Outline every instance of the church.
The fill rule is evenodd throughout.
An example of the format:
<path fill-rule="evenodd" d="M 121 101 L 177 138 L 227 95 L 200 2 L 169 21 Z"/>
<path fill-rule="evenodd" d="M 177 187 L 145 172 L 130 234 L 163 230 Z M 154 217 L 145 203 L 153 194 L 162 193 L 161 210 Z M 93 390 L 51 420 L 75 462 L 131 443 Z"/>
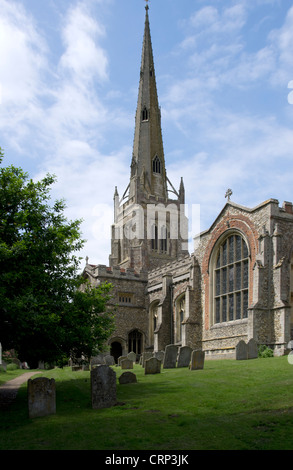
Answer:
<path fill-rule="evenodd" d="M 114 193 L 114 222 L 111 228 L 111 253 L 109 257 L 109 266 L 89 264 L 88 259 L 82 274 L 93 287 L 108 281 L 113 285 L 111 306 L 115 307 L 115 330 L 108 342 L 111 354 L 115 359 L 132 351 L 138 355 L 146 351 L 162 351 L 169 343 L 204 350 L 206 359 L 234 358 L 236 346 L 240 340 L 248 341 L 253 338 L 258 345 L 266 345 L 273 349 L 275 355 L 287 354 L 287 344 L 293 336 L 293 238 L 293 205 L 286 201 L 281 205 L 277 199 L 269 199 L 253 208 L 244 207 L 231 201 L 231 191 L 227 191 L 227 202 L 211 227 L 197 235 L 197 241 L 193 254 L 188 252 L 188 221 L 185 214 L 185 190 L 182 178 L 179 188 L 175 188 L 167 175 L 161 126 L 161 115 L 157 91 L 154 61 L 149 22 L 149 8 L 146 4 L 146 10 L 132 158 L 130 165 L 130 177 L 128 186 L 120 197 L 117 186 Z"/>

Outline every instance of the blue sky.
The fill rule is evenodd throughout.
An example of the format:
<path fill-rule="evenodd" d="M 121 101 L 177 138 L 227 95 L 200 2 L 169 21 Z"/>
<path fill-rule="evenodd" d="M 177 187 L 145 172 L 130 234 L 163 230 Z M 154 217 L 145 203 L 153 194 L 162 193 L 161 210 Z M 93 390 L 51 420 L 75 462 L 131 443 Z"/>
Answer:
<path fill-rule="evenodd" d="M 66 198 L 68 219 L 83 218 L 82 230 L 87 242 L 81 256 L 89 256 L 91 263 L 107 264 L 110 251 L 110 225 L 113 219 L 113 195 L 116 184 L 122 196 L 129 180 L 145 12 L 143 0 L 0 0 L 0 145 L 5 153 L 4 165 L 14 164 L 26 170 L 32 178 L 39 179 L 48 172 L 56 174 L 58 180 L 52 191 L 53 199 Z M 162 125 L 167 173 L 174 186 L 179 188 L 180 177 L 184 177 L 187 205 L 200 204 L 202 231 L 208 228 L 226 203 L 225 194 L 228 187 L 233 190 L 232 201 L 245 206 L 254 207 L 269 198 L 292 202 L 293 137 L 293 6 L 290 0 L 151 0 L 149 13 L 159 99 L 162 110 Z"/>

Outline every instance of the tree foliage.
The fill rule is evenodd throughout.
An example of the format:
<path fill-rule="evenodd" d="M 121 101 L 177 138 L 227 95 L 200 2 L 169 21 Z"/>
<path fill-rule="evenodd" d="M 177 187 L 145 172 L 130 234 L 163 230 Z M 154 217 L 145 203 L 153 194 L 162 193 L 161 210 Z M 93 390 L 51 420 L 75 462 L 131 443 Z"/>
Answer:
<path fill-rule="evenodd" d="M 86 288 L 81 291 L 79 287 L 83 281 L 78 273 L 80 261 L 76 254 L 84 245 L 80 230 L 81 220 L 68 221 L 64 215 L 65 203 L 62 199 L 53 203 L 50 199 L 50 189 L 55 180 L 55 176 L 48 174 L 40 181 L 35 182 L 21 169 L 12 165 L 8 167 L 0 167 L 0 340 L 4 349 L 15 349 L 22 360 L 30 361 L 43 360 L 49 362 L 55 361 L 68 354 L 91 356 L 107 338 L 113 328 L 113 316 L 106 312 L 106 304 L 109 299 L 110 286 L 106 285 L 95 289 Z M 4 157 L 0 148 L 0 163 Z"/>

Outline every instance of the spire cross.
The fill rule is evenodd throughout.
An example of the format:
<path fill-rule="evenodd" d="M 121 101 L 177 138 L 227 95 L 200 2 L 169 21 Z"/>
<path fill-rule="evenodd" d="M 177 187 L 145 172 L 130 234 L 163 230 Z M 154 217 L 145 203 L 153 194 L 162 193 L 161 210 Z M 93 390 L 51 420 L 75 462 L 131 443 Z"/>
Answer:
<path fill-rule="evenodd" d="M 230 201 L 230 197 L 231 197 L 233 193 L 231 189 L 230 188 L 226 191 L 225 198 L 228 198 L 228 201 Z"/>

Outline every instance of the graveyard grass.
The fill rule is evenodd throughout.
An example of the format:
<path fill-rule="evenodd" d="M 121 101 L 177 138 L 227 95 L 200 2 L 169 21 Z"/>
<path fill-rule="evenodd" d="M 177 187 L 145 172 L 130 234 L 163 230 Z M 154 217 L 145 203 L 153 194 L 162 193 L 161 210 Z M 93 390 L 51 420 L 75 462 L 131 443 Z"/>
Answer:
<path fill-rule="evenodd" d="M 48 417 L 29 419 L 28 414 L 26 383 L 20 389 L 15 402 L 9 411 L 0 411 L 0 450 L 107 450 L 111 451 L 126 450 L 232 450 L 266 449 L 293 450 L 293 366 L 288 363 L 287 356 L 240 361 L 229 360 L 205 361 L 204 369 L 191 371 L 186 368 L 162 370 L 160 374 L 145 375 L 142 366 L 135 365 L 134 370 L 138 382 L 134 384 L 119 385 L 118 378 L 123 372 L 120 367 L 113 366 L 117 376 L 117 405 L 107 409 L 94 410 L 91 406 L 90 372 L 83 371 L 73 372 L 68 368 L 45 371 L 40 375 L 56 379 L 56 403 L 57 413 Z M 8 375 L 2 373 L 0 377 L 1 382 Z"/>

